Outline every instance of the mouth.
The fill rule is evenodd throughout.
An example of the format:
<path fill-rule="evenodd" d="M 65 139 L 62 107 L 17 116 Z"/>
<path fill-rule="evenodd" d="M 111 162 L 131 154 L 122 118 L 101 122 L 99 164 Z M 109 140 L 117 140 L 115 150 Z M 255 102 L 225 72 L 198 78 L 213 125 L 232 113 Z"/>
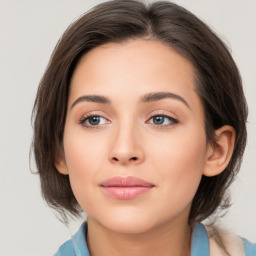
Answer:
<path fill-rule="evenodd" d="M 113 198 L 121 200 L 129 200 L 134 199 L 138 197 L 143 194 L 147 193 L 152 190 L 155 186 L 155 185 L 139 178 L 130 176 L 126 177 L 122 177 L 116 176 L 118 177 L 113 177 L 101 183 L 100 186 L 106 195 L 107 195 Z"/>

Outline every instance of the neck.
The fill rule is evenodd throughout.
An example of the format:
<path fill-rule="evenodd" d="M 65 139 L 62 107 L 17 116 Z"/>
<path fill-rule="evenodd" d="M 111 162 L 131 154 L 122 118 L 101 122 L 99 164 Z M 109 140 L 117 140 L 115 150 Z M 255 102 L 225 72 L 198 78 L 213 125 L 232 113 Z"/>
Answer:
<path fill-rule="evenodd" d="M 152 229 L 146 232 L 137 234 L 129 234 L 117 232 L 108 229 L 94 220 L 88 217 L 88 225 L 87 242 L 90 253 L 91 256 L 109 255 L 114 256 L 129 256 L 127 255 L 140 256 L 144 255 L 151 256 L 155 255 L 162 256 L 190 256 L 191 227 L 187 224 L 175 223 L 165 223 L 161 226 Z"/>

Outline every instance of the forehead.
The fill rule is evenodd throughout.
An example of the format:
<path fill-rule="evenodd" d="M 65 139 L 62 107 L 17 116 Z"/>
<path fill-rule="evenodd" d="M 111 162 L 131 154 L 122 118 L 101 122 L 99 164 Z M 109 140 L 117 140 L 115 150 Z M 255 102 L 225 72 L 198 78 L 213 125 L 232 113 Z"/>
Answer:
<path fill-rule="evenodd" d="M 133 65 L 136 69 L 140 66 L 139 72 L 151 70 L 157 70 L 161 68 L 163 72 L 186 74 L 191 76 L 192 79 L 194 73 L 194 69 L 191 62 L 176 52 L 169 46 L 158 41 L 142 39 L 132 39 L 119 43 L 107 43 L 92 49 L 83 56 L 79 62 L 75 71 L 76 74 L 81 66 L 87 65 L 88 70 L 92 75 L 95 67 L 102 72 L 103 71 L 116 70 L 116 72 L 121 71 L 127 65 Z M 147 77 L 151 74 L 147 73 Z M 147 68 L 147 70 L 143 68 Z"/>
<path fill-rule="evenodd" d="M 170 47 L 160 42 L 151 40 L 139 39 L 134 39 L 120 43 L 108 43 L 95 48 L 90 51 L 81 58 L 73 74 L 71 81 L 70 97 L 74 98 L 88 93 L 110 95 L 115 96 L 128 95 L 140 96 L 146 93 L 157 91 L 169 91 L 173 93 L 180 94 L 187 99 L 191 93 L 195 97 L 197 96 L 194 90 L 194 69 L 192 64 L 188 60 L 177 53 Z"/>

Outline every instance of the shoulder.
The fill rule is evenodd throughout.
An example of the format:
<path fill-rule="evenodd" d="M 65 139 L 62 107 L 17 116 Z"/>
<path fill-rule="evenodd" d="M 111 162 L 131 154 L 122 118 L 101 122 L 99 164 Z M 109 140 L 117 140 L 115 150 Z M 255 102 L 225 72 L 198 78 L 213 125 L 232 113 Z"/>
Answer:
<path fill-rule="evenodd" d="M 209 237 L 210 251 L 210 255 L 219 255 L 246 256 L 256 256 L 256 244 L 254 244 L 243 238 L 229 231 L 220 229 L 215 227 L 215 228 L 211 229 L 207 229 L 207 232 Z"/>
<path fill-rule="evenodd" d="M 86 223 L 83 223 L 77 232 L 73 235 L 71 239 L 67 241 L 62 245 L 60 246 L 58 250 L 54 255 L 55 256 L 77 256 L 79 255 L 88 256 L 90 255 L 87 247 L 86 240 L 87 231 L 87 227 Z"/>
<path fill-rule="evenodd" d="M 58 251 L 53 255 L 55 256 L 75 256 L 75 254 L 73 244 L 71 239 L 67 241 L 59 247 Z"/>
<path fill-rule="evenodd" d="M 248 239 L 242 238 L 243 243 L 246 255 L 247 256 L 256 256 L 256 243 L 254 244 L 247 240 Z"/>

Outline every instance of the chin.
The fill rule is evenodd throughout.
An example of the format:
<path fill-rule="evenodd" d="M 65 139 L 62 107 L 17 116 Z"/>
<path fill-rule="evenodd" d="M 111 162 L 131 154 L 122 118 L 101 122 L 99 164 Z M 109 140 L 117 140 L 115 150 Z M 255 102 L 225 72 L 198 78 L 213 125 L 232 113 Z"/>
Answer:
<path fill-rule="evenodd" d="M 121 220 L 117 220 L 107 223 L 106 224 L 106 228 L 110 229 L 115 232 L 125 234 L 141 234 L 150 231 L 153 227 L 149 221 L 141 221 L 133 220 L 127 221 L 120 219 Z"/>
<path fill-rule="evenodd" d="M 154 227 L 154 223 L 152 222 L 153 216 L 148 216 L 145 212 L 141 211 L 137 211 L 133 209 L 124 209 L 120 210 L 120 209 L 117 211 L 107 211 L 103 212 L 103 214 L 95 216 L 88 214 L 88 220 L 91 218 L 103 227 L 114 232 L 126 234 L 137 234 L 146 232 L 150 230 Z"/>

